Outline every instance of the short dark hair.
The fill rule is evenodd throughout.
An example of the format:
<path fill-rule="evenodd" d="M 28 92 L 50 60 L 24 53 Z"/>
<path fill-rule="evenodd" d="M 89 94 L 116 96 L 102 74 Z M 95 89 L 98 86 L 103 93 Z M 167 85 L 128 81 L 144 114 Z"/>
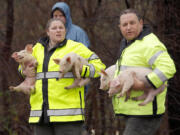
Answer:
<path fill-rule="evenodd" d="M 65 16 L 65 12 L 64 14 L 63 10 L 61 10 L 61 9 L 57 7 L 58 8 L 53 9 L 51 12 L 51 18 L 53 18 L 53 15 L 56 10 L 60 11 L 60 13 L 61 11 L 64 16 Z"/>
<path fill-rule="evenodd" d="M 135 9 L 128 8 L 130 9 L 126 9 L 122 11 L 121 10 L 120 17 L 125 14 L 132 13 L 134 13 L 138 18 L 139 21 L 140 19 L 141 21 L 142 17 Z"/>

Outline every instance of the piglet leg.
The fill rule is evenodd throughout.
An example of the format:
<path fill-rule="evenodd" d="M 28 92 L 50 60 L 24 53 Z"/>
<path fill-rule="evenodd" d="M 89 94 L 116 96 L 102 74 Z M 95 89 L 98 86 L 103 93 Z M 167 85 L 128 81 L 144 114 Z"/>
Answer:
<path fill-rule="evenodd" d="M 151 103 L 154 99 L 154 94 L 152 93 L 148 93 L 148 94 L 145 100 L 143 101 L 145 102 L 143 102 L 137 105 L 142 106 L 143 106 L 149 103 L 150 101 Z"/>
<path fill-rule="evenodd" d="M 10 86 L 9 88 L 11 91 L 22 92 L 29 95 L 30 94 L 30 90 L 31 89 L 27 88 L 28 87 L 23 84 L 25 83 L 21 83 L 21 84 L 15 87 L 14 86 Z"/>
<path fill-rule="evenodd" d="M 78 85 L 80 86 L 78 87 L 81 87 L 89 83 L 90 82 L 90 78 L 85 78 L 87 79 L 81 79 Z"/>
<path fill-rule="evenodd" d="M 71 85 L 63 88 L 68 89 L 70 89 L 75 88 L 80 86 L 78 85 L 80 80 L 81 79 L 77 79 L 77 78 L 73 81 L 75 82 Z"/>
<path fill-rule="evenodd" d="M 131 99 L 135 101 L 143 100 L 146 99 L 146 98 L 148 95 L 147 91 L 146 93 L 143 94 L 143 95 L 136 97 L 132 97 Z"/>
<path fill-rule="evenodd" d="M 77 63 L 76 62 L 74 68 L 76 77 L 79 79 L 81 78 L 80 73 L 80 65 Z"/>
<path fill-rule="evenodd" d="M 128 81 L 124 81 L 124 84 L 121 92 L 119 96 L 118 97 L 118 98 L 124 96 L 124 94 L 128 92 L 131 88 L 133 86 L 134 82 L 133 78 L 131 76 L 131 79 L 130 77 Z"/>
<path fill-rule="evenodd" d="M 61 72 L 59 74 L 59 79 L 63 78 L 65 74 Z"/>
<path fill-rule="evenodd" d="M 148 94 L 145 100 L 143 101 L 145 102 L 140 103 L 139 106 L 143 106 L 147 104 L 148 104 L 148 103 L 153 101 L 155 96 L 160 93 L 165 89 L 166 85 L 163 85 L 157 89 L 152 89 L 148 91 Z"/>

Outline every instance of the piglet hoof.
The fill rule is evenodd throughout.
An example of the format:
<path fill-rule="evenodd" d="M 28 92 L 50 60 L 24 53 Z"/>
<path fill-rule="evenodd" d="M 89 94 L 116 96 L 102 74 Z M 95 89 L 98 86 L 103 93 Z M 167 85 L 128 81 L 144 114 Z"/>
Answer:
<path fill-rule="evenodd" d="M 72 88 L 69 87 L 64 87 L 64 89 L 68 90 Z"/>
<path fill-rule="evenodd" d="M 113 95 L 113 94 L 108 92 L 109 97 L 112 97 Z"/>
<path fill-rule="evenodd" d="M 36 68 L 38 66 L 38 62 L 36 62 L 35 65 Z"/>
<path fill-rule="evenodd" d="M 117 97 L 119 98 L 123 96 L 121 92 Z"/>
<path fill-rule="evenodd" d="M 85 86 L 82 84 L 78 84 L 78 88 L 79 87 Z"/>
<path fill-rule="evenodd" d="M 30 90 L 30 94 L 35 94 L 36 91 L 35 88 L 34 88 Z"/>
<path fill-rule="evenodd" d="M 143 103 L 141 103 L 137 105 L 141 106 L 145 106 L 147 104 Z"/>
<path fill-rule="evenodd" d="M 13 86 L 9 86 L 9 90 L 12 91 L 14 91 L 14 87 Z"/>
<path fill-rule="evenodd" d="M 130 97 L 126 96 L 124 101 L 127 102 L 129 98 Z"/>
<path fill-rule="evenodd" d="M 135 101 L 138 101 L 137 97 L 132 97 L 131 99 Z"/>
<path fill-rule="evenodd" d="M 56 79 L 58 81 L 63 78 L 61 77 L 60 77 Z"/>
<path fill-rule="evenodd" d="M 64 76 L 65 75 L 61 73 L 59 76 L 59 79 L 62 79 Z"/>

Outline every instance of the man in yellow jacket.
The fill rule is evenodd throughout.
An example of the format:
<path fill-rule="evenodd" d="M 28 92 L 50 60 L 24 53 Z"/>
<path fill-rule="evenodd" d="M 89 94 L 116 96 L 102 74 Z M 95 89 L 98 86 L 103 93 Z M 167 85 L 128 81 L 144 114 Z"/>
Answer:
<path fill-rule="evenodd" d="M 153 71 L 146 76 L 146 78 L 151 85 L 156 89 L 160 87 L 164 83 L 166 84 L 168 79 L 172 78 L 176 71 L 175 66 L 173 61 L 169 55 L 167 50 L 163 43 L 153 34 L 148 26 L 143 24 L 143 21 L 139 14 L 133 9 L 128 9 L 123 11 L 120 15 L 119 26 L 121 32 L 124 38 L 122 40 L 120 48 L 120 57 L 117 61 L 117 66 L 116 70 L 115 77 L 123 71 L 123 70 L 134 67 L 138 67 L 151 68 Z M 117 94 L 113 98 L 113 105 L 114 111 L 117 116 L 124 116 L 126 123 L 125 129 L 123 135 L 153 135 L 159 127 L 161 122 L 162 116 L 165 112 L 165 100 L 167 92 L 167 87 L 163 92 L 156 96 L 153 102 L 151 102 L 144 106 L 139 106 L 138 104 L 143 101 L 137 101 L 129 100 L 125 103 L 125 97 L 117 98 Z M 131 91 L 131 97 L 136 97 L 142 95 L 142 91 Z"/>

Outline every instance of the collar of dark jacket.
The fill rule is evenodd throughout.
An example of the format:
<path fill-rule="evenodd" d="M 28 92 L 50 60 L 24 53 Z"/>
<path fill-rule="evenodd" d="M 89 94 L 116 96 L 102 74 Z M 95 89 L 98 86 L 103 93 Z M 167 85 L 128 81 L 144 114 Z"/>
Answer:
<path fill-rule="evenodd" d="M 125 46 L 129 46 L 131 44 L 135 41 L 138 40 L 142 40 L 143 38 L 151 33 L 152 33 L 152 31 L 149 25 L 145 24 L 144 24 L 142 32 L 140 33 L 138 37 L 133 40 L 132 40 L 128 42 L 127 41 L 124 37 L 122 40 L 121 45 Z"/>
<path fill-rule="evenodd" d="M 130 45 L 136 40 L 140 40 L 144 38 L 144 37 L 152 32 L 150 26 L 148 25 L 144 25 L 143 28 L 142 32 L 140 33 L 138 37 L 131 41 L 127 42 L 128 41 L 124 38 L 121 40 L 120 47 L 118 55 L 119 59 L 120 58 L 124 49 Z"/>
<path fill-rule="evenodd" d="M 43 37 L 39 39 L 38 42 L 42 44 L 44 47 L 48 47 L 49 41 L 49 37 Z M 64 41 L 58 43 L 54 48 L 62 47 L 62 46 L 66 45 L 67 41 L 67 39 L 62 40 Z"/>

